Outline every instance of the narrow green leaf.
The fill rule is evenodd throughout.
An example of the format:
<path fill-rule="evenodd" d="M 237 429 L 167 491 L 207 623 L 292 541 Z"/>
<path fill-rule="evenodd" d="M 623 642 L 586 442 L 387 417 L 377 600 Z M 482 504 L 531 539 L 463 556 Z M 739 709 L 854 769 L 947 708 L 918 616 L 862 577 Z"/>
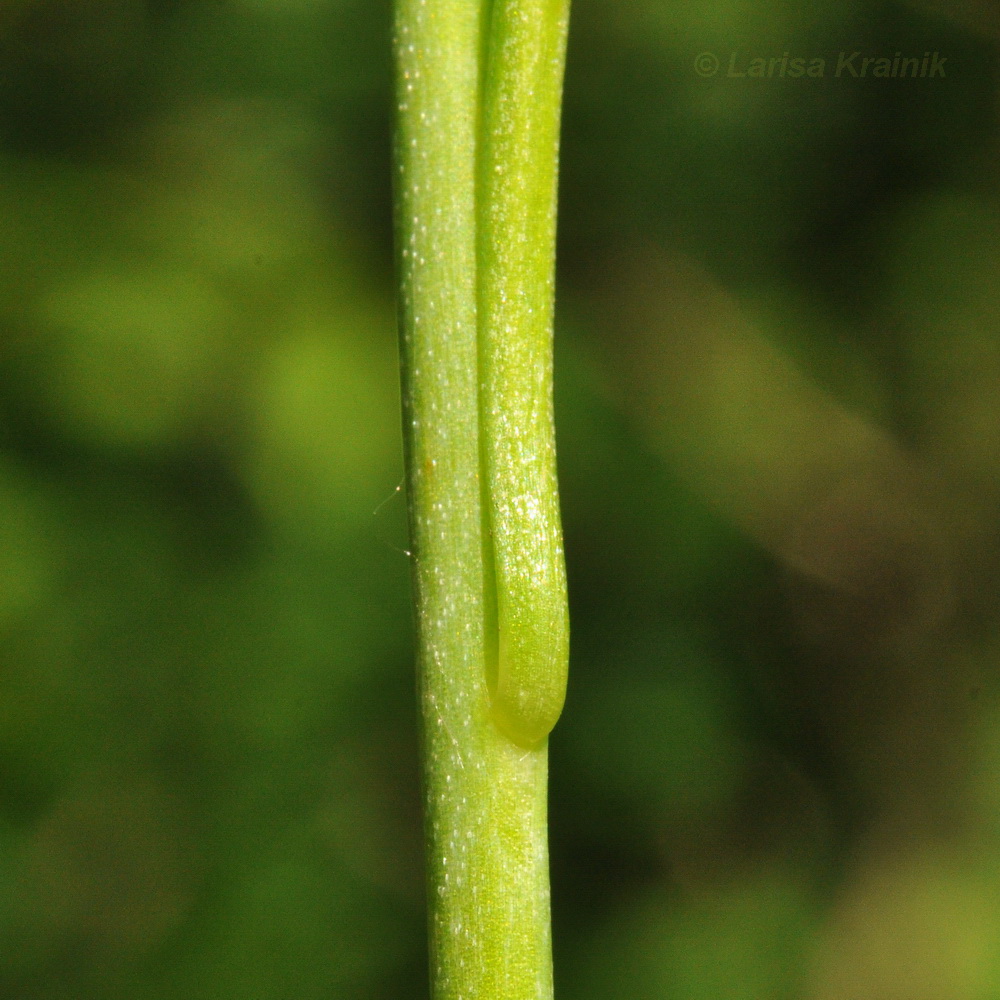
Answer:
<path fill-rule="evenodd" d="M 485 77 L 478 183 L 478 303 L 481 443 L 488 569 L 494 578 L 497 634 L 488 667 L 494 717 L 499 727 L 514 741 L 529 748 L 545 739 L 562 712 L 567 678 L 569 626 L 557 480 L 552 390 L 552 341 L 557 160 L 568 0 L 499 0 L 493 5 Z"/>

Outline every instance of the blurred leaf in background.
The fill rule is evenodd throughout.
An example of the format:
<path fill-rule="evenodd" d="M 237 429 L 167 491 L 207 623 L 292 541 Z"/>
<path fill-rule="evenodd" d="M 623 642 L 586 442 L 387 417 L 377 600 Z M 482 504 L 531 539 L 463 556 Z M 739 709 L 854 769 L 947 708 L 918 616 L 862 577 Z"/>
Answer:
<path fill-rule="evenodd" d="M 557 990 L 587 1000 L 621 996 L 989 999 L 1000 983 L 1000 748 L 998 480 L 997 86 L 995 16 L 981 4 L 583 3 L 573 11 L 562 152 L 556 404 L 575 645 L 566 713 L 552 739 L 552 826 Z M 0 997 L 426 997 L 417 748 L 401 479 L 391 240 L 389 3 L 255 0 L 15 0 L 0 7 L 0 974 Z M 838 52 L 947 58 L 944 79 L 849 79 L 832 75 Z M 729 59 L 825 57 L 822 79 L 729 77 Z M 716 76 L 694 71 L 704 52 L 720 59 Z"/>

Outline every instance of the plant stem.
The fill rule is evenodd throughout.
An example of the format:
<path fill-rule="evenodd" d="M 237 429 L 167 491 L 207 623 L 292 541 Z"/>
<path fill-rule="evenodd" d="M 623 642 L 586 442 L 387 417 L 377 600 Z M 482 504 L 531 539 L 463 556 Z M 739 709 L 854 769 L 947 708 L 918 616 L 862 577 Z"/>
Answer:
<path fill-rule="evenodd" d="M 547 735 L 562 706 L 567 648 L 564 575 L 556 491 L 551 401 L 551 337 L 556 151 L 566 25 L 567 0 L 397 0 L 395 49 L 397 70 L 396 193 L 404 424 L 422 717 L 433 1000 L 547 1000 L 552 994 L 546 807 Z"/>

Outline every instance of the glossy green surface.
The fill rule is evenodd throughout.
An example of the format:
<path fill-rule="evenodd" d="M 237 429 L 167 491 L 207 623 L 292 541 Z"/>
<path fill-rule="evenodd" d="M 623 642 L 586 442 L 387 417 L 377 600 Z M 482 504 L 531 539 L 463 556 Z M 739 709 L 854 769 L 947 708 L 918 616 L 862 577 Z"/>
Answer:
<path fill-rule="evenodd" d="M 396 10 L 398 128 L 396 225 L 400 275 L 404 419 L 422 710 L 433 995 L 441 1000 L 468 997 L 527 1000 L 552 996 L 547 837 L 547 753 L 543 742 L 561 710 L 565 690 L 568 622 L 555 467 L 552 407 L 552 321 L 556 154 L 567 12 L 532 3 L 500 2 L 481 12 L 470 3 L 404 2 Z"/>
<path fill-rule="evenodd" d="M 565 0 L 494 4 L 484 87 L 478 181 L 478 308 L 481 453 L 485 524 L 495 582 L 497 627 L 496 665 L 489 663 L 494 716 L 500 728 L 520 744 L 531 748 L 544 740 L 559 718 L 565 697 L 569 651 L 569 627 L 556 465 L 552 357 L 557 164 L 560 112 L 568 10 Z"/>

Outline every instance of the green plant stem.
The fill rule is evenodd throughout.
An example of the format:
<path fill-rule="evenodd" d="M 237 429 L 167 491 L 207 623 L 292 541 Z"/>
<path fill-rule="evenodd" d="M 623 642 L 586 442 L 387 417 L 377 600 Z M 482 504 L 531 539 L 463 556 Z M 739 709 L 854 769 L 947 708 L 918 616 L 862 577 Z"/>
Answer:
<path fill-rule="evenodd" d="M 546 804 L 547 734 L 561 708 L 565 679 L 566 615 L 551 416 L 551 326 L 556 144 L 566 26 L 566 0 L 397 0 L 395 46 L 397 71 L 396 192 L 404 426 L 422 715 L 432 988 L 434 1000 L 544 1000 L 552 995 Z M 524 576 L 544 563 L 537 586 Z M 521 417 L 498 420 L 507 405 Z M 540 648 L 547 633 L 557 652 Z"/>

